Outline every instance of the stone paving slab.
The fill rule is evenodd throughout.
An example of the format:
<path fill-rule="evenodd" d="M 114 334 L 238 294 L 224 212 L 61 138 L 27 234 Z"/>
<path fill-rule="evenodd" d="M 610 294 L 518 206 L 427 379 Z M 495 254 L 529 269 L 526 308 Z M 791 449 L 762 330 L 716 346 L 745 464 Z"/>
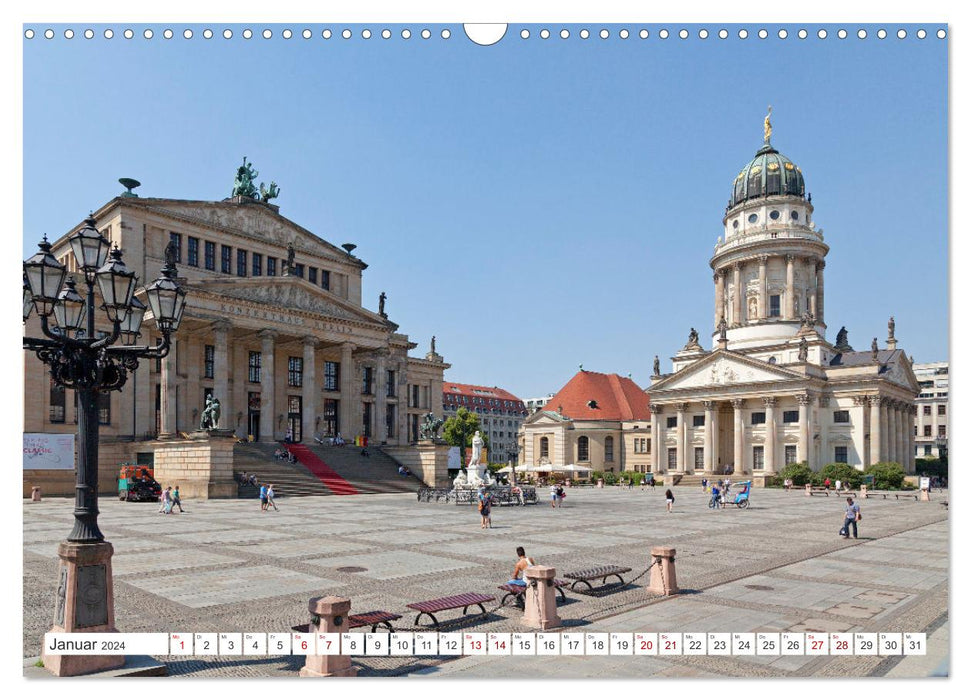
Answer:
<path fill-rule="evenodd" d="M 855 562 L 848 556 L 838 558 L 827 556 L 777 569 L 777 574 L 818 578 L 835 582 L 839 582 L 864 578 L 876 586 L 882 586 L 926 590 L 947 581 L 947 571 L 934 568 L 922 570 L 869 563 Z"/>
<path fill-rule="evenodd" d="M 470 568 L 476 565 L 466 561 L 412 552 L 394 551 L 386 551 L 364 554 L 359 554 L 307 560 L 307 564 L 325 568 L 334 568 L 350 566 L 366 567 L 366 571 L 357 574 L 362 577 L 385 580 L 402 578 L 427 574 L 429 578 L 441 578 L 433 575 L 458 569 Z"/>
<path fill-rule="evenodd" d="M 228 545 L 223 549 L 237 550 L 251 554 L 288 559 L 293 558 L 302 558 L 343 553 L 356 553 L 371 549 L 356 542 L 336 539 L 302 538 L 275 540 L 243 546 Z"/>
<path fill-rule="evenodd" d="M 141 553 L 129 553 L 117 554 L 112 557 L 112 568 L 116 576 L 135 575 L 165 571 L 174 572 L 184 569 L 243 563 L 243 560 L 191 548 L 171 549 Z"/>

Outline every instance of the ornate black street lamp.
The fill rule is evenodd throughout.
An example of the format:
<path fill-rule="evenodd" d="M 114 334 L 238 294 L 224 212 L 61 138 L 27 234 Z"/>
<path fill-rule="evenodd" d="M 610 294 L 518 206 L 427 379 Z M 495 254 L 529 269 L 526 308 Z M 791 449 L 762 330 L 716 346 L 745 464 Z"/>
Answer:
<path fill-rule="evenodd" d="M 67 270 L 51 253 L 51 246 L 45 237 L 39 245 L 39 252 L 24 262 L 24 322 L 33 309 L 39 316 L 43 338 L 24 337 L 22 344 L 48 366 L 55 384 L 76 391 L 78 414 L 77 478 L 74 527 L 68 538 L 70 543 L 99 543 L 105 540 L 98 526 L 98 399 L 101 394 L 121 389 L 141 358 L 162 358 L 168 354 L 171 334 L 178 329 L 184 309 L 186 293 L 177 282 L 174 261 L 168 257 L 159 277 L 144 291 L 162 338 L 155 346 L 134 346 L 147 307 L 134 296 L 138 278 L 122 261 L 122 251 L 116 248 L 109 253 L 110 243 L 96 230 L 94 218 L 88 218 L 83 227 L 68 239 L 87 287 L 86 299 L 78 293 L 73 277 L 66 279 Z M 96 283 L 102 299 L 101 307 L 111 325 L 111 332 L 99 338 L 95 331 L 95 287 Z M 121 338 L 123 345 L 114 345 Z"/>

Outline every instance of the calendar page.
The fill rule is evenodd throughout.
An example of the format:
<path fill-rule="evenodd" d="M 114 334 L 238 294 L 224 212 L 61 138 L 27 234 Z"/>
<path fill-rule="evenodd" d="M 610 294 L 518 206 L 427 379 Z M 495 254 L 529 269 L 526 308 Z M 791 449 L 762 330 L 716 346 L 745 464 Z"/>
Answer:
<path fill-rule="evenodd" d="M 68 444 L 67 469 L 23 468 L 23 661 L 25 678 L 395 678 L 433 686 L 452 678 L 501 690 L 498 680 L 765 678 L 928 678 L 949 676 L 949 278 L 950 183 L 962 164 L 949 155 L 951 18 L 934 8 L 847 17 L 837 9 L 812 21 L 775 14 L 686 13 L 606 5 L 581 11 L 543 6 L 460 13 L 456 7 L 283 10 L 247 16 L 231 6 L 206 14 L 188 6 L 169 14 L 48 12 L 22 21 L 23 347 L 23 433 L 39 444 Z"/>

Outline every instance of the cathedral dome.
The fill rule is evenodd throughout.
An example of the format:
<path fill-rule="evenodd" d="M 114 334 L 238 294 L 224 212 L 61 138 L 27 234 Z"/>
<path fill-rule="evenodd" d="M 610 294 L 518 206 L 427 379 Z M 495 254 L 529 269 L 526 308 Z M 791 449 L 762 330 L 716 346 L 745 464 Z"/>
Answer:
<path fill-rule="evenodd" d="M 805 183 L 800 169 L 788 158 L 772 147 L 770 143 L 766 143 L 756 154 L 754 158 L 742 169 L 735 179 L 728 207 L 729 209 L 747 200 L 774 195 L 791 195 L 805 197 Z"/>

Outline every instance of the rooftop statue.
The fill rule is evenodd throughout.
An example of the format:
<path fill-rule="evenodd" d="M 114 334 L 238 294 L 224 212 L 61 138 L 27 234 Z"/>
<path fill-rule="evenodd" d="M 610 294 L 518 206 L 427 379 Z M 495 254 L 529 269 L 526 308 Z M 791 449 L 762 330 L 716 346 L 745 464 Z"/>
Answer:
<path fill-rule="evenodd" d="M 385 304 L 387 297 L 386 293 L 382 291 L 379 297 L 379 315 L 387 319 L 387 315 L 385 311 Z"/>
<path fill-rule="evenodd" d="M 719 334 L 719 341 L 727 341 L 727 324 L 726 320 L 724 316 L 722 316 L 717 327 Z"/>
<path fill-rule="evenodd" d="M 806 362 L 808 358 L 808 344 L 805 337 L 802 337 L 799 344 L 798 354 L 798 358 L 800 362 Z"/>
<path fill-rule="evenodd" d="M 844 325 L 838 332 L 837 334 L 835 347 L 838 352 L 852 352 L 853 348 L 848 344 L 848 333 Z"/>
<path fill-rule="evenodd" d="M 234 182 L 234 186 L 232 196 L 243 196 L 258 200 L 258 194 L 255 184 L 255 180 L 258 176 L 258 172 L 254 170 L 251 163 L 247 163 L 245 155 L 243 161 L 243 165 L 238 168 Z"/>
<path fill-rule="evenodd" d="M 653 372 L 654 376 L 660 376 L 660 364 L 658 355 L 655 354 L 653 364 Z"/>
<path fill-rule="evenodd" d="M 893 316 L 891 316 L 888 323 L 888 339 L 895 339 L 895 321 Z"/>
<path fill-rule="evenodd" d="M 770 120 L 772 109 L 771 104 L 768 107 L 768 112 L 764 120 L 764 141 L 767 146 L 770 142 L 772 132 L 772 128 Z"/>
<path fill-rule="evenodd" d="M 287 246 L 287 256 L 283 264 L 284 270 L 284 275 L 291 275 L 295 273 L 295 266 L 294 262 L 295 254 L 295 249 L 293 241 L 290 241 Z"/>
<path fill-rule="evenodd" d="M 270 200 L 278 197 L 280 190 L 276 183 L 271 181 L 269 188 L 265 187 L 264 183 L 260 183 L 260 194 L 263 202 L 269 202 Z"/>

